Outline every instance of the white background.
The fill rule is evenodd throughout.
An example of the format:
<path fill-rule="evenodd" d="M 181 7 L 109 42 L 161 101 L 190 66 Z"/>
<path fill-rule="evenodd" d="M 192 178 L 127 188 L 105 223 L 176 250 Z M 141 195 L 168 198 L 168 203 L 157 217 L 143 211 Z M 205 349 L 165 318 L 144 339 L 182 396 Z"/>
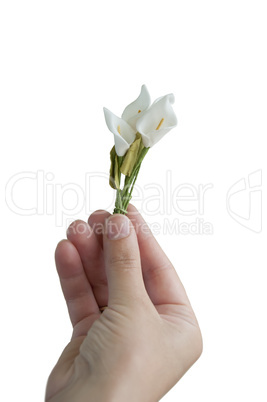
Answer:
<path fill-rule="evenodd" d="M 212 226 L 213 234 L 189 233 L 157 233 L 157 239 L 173 262 L 185 286 L 201 326 L 204 342 L 203 356 L 171 391 L 163 398 L 164 402 L 177 401 L 266 401 L 266 338 L 266 186 L 266 138 L 267 77 L 266 39 L 267 33 L 265 1 L 169 1 L 49 1 L 4 1 L 0 5 L 0 58 L 1 204 L 1 365 L 3 370 L 1 393 L 6 401 L 25 400 L 34 402 L 43 400 L 46 380 L 55 362 L 71 335 L 71 329 L 54 265 L 53 253 L 57 242 L 64 237 L 68 222 L 77 218 L 85 219 L 94 209 L 107 208 L 112 211 L 113 193 L 105 178 L 90 181 L 89 194 L 85 193 L 85 177 L 99 171 L 103 176 L 109 171 L 109 151 L 113 144 L 113 137 L 105 125 L 102 108 L 106 106 L 119 115 L 127 104 L 136 98 L 144 82 L 153 98 L 172 92 L 176 95 L 175 109 L 179 125 L 148 153 L 137 184 L 142 188 L 153 181 L 165 189 L 167 177 L 171 173 L 173 190 L 179 185 L 187 183 L 197 189 L 202 185 L 213 185 L 204 195 L 204 211 L 197 211 L 198 201 L 191 199 L 183 207 L 185 211 L 193 210 L 192 215 L 184 216 L 173 206 L 172 189 L 163 190 L 172 208 L 167 211 L 161 198 L 158 214 L 142 208 L 142 200 L 133 199 L 149 223 L 158 223 L 161 228 L 164 221 L 195 222 L 200 218 Z M 227 192 L 236 182 L 259 170 L 254 177 L 257 192 L 251 193 L 249 188 L 233 196 L 229 201 L 235 220 L 227 211 Z M 21 172 L 24 178 L 16 182 L 11 195 L 11 178 Z M 79 194 L 79 209 L 74 191 L 66 189 L 75 187 Z M 37 170 L 39 190 L 37 195 Z M 262 216 L 260 199 L 262 193 Z"/>

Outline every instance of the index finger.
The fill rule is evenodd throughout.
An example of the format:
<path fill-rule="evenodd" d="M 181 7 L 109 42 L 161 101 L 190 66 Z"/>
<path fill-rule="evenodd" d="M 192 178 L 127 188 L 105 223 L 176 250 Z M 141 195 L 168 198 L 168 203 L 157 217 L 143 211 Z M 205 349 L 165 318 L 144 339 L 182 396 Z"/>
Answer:
<path fill-rule="evenodd" d="M 128 216 L 132 223 L 137 234 L 138 241 L 140 252 L 143 275 L 146 288 L 150 298 L 154 305 L 171 304 L 188 305 L 190 304 L 184 288 L 177 273 L 172 264 L 160 246 L 150 230 L 147 224 L 141 215 L 133 205 L 129 204 L 128 209 Z"/>

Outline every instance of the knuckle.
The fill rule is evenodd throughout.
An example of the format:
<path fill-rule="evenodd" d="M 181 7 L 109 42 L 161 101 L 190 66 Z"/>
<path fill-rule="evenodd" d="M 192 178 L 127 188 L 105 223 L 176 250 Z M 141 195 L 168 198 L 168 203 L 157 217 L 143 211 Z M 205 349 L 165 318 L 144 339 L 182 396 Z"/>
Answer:
<path fill-rule="evenodd" d="M 202 355 L 203 349 L 203 340 L 202 335 L 200 330 L 199 328 L 198 333 L 196 337 L 196 352 L 197 360 Z"/>
<path fill-rule="evenodd" d="M 125 270 L 137 268 L 137 263 L 136 259 L 126 255 L 120 254 L 122 255 L 118 255 L 110 257 L 108 262 L 110 267 L 110 268 L 115 269 Z"/>
<path fill-rule="evenodd" d="M 194 361 L 198 360 L 200 357 L 203 351 L 203 340 L 200 328 L 198 327 L 200 326 L 195 326 L 193 331 L 191 335 L 191 349 L 194 357 Z"/>

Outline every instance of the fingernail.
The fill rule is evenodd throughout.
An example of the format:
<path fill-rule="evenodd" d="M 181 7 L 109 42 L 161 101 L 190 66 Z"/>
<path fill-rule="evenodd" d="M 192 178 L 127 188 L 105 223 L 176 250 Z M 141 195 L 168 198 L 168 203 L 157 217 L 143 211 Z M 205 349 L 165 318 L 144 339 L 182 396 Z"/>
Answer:
<path fill-rule="evenodd" d="M 106 232 L 108 239 L 115 240 L 121 239 L 126 237 L 130 234 L 129 219 L 125 216 L 120 214 L 116 214 L 109 217 L 106 221 Z"/>

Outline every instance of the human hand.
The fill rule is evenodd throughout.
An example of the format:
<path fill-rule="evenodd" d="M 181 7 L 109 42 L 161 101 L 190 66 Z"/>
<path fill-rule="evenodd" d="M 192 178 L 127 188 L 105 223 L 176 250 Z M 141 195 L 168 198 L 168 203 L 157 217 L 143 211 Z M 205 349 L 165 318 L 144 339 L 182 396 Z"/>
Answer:
<path fill-rule="evenodd" d="M 58 244 L 55 255 L 57 268 L 73 328 L 72 339 L 63 352 L 48 380 L 46 395 L 46 402 L 83 402 L 87 401 L 108 402 L 155 402 L 166 394 L 200 356 L 202 349 L 202 339 L 198 324 L 184 289 L 172 265 L 154 238 L 141 216 L 131 204 L 128 209 L 128 218 L 122 215 L 111 215 L 105 211 L 97 211 L 89 217 L 88 223 L 77 221 L 70 225 L 67 234 L 68 240 L 63 240 Z M 116 240 L 111 237 L 115 235 L 116 228 L 120 231 Z M 99 233 L 107 221 L 105 234 Z M 108 306 L 101 315 L 98 308 Z M 123 231 L 126 237 L 122 237 Z"/>

